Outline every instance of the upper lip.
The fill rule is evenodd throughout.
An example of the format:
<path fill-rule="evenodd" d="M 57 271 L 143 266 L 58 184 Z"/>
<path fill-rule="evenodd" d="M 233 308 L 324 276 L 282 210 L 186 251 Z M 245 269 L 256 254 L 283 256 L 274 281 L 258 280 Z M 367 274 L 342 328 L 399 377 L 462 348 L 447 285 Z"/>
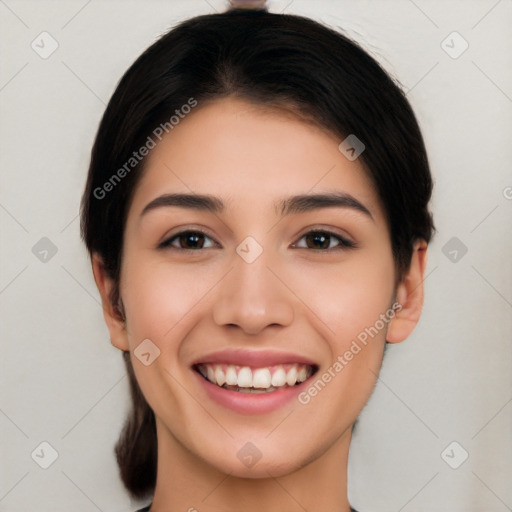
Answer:
<path fill-rule="evenodd" d="M 236 349 L 227 349 L 219 351 L 211 352 L 202 356 L 193 362 L 192 366 L 211 363 L 236 365 L 237 366 L 268 367 L 283 364 L 292 364 L 296 363 L 317 367 L 316 363 L 310 359 L 291 352 L 270 350 Z"/>

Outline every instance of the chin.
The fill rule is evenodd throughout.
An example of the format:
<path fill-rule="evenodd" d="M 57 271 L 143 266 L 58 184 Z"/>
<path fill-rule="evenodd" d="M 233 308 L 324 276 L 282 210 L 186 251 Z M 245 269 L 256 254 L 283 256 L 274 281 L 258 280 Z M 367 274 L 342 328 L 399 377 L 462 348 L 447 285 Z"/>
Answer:
<path fill-rule="evenodd" d="M 307 461 L 300 461 L 294 457 L 294 460 L 286 459 L 286 453 L 273 452 L 270 457 L 266 457 L 262 454 L 260 459 L 255 462 L 247 459 L 243 462 L 237 459 L 234 462 L 233 459 L 225 460 L 215 461 L 213 465 L 217 470 L 232 477 L 244 479 L 262 479 L 274 477 L 276 478 L 286 476 L 307 465 Z"/>

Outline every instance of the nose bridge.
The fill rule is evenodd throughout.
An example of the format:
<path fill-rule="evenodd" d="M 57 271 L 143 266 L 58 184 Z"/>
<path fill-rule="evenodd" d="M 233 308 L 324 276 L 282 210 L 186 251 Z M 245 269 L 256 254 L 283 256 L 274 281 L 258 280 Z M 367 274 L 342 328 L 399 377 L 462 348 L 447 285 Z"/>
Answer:
<path fill-rule="evenodd" d="M 256 334 L 269 325 L 289 325 L 293 320 L 293 306 L 290 294 L 286 288 L 270 269 L 270 252 L 262 251 L 255 257 L 254 248 L 249 240 L 248 245 L 240 244 L 233 258 L 232 270 L 228 273 L 219 288 L 219 295 L 214 306 L 214 320 L 219 325 L 236 325 L 247 333 Z"/>

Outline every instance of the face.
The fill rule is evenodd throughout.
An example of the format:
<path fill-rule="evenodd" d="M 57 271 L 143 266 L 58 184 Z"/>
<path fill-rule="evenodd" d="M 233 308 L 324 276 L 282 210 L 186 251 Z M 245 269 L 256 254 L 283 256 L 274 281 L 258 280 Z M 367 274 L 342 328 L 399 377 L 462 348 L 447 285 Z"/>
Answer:
<path fill-rule="evenodd" d="M 350 161 L 337 149 L 341 140 L 297 118 L 234 99 L 224 99 L 200 107 L 186 117 L 150 152 L 144 174 L 134 194 L 125 229 L 120 291 L 126 317 L 126 330 L 115 338 L 117 347 L 130 350 L 137 380 L 157 418 L 159 442 L 220 471 L 242 477 L 282 476 L 333 450 L 349 438 L 352 425 L 371 394 L 381 362 L 388 327 L 394 321 L 395 275 L 389 232 L 377 195 L 359 160 Z M 254 467 L 251 460 L 262 457 Z"/>

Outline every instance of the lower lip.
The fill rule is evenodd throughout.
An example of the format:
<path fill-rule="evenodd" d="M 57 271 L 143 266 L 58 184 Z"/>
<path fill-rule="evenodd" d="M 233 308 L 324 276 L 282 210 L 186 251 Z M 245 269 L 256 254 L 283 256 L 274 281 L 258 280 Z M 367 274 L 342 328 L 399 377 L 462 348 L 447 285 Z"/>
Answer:
<path fill-rule="evenodd" d="M 232 410 L 244 414 L 260 414 L 270 412 L 278 409 L 295 398 L 300 393 L 302 389 L 308 386 L 311 377 L 305 381 L 292 387 L 285 387 L 274 392 L 258 393 L 244 393 L 226 389 L 213 384 L 200 375 L 197 371 L 193 371 L 209 397 L 219 404 Z"/>

